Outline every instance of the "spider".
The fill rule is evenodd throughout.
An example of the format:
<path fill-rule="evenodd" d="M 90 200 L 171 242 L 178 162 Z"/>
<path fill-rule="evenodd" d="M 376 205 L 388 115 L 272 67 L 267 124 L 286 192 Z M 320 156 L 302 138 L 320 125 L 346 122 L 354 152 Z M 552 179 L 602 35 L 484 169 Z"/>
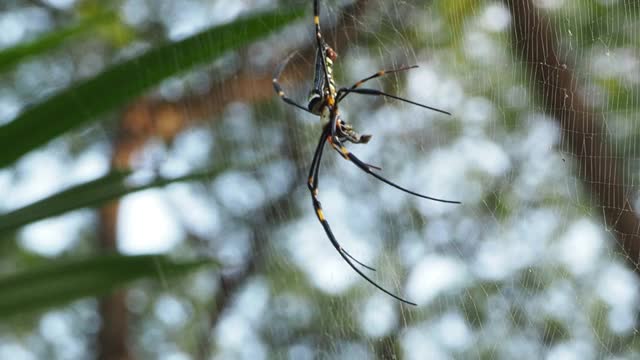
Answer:
<path fill-rule="evenodd" d="M 404 303 L 412 305 L 416 304 L 390 292 L 375 282 L 358 268 L 354 263 L 375 272 L 375 269 L 360 262 L 342 247 L 335 237 L 325 216 L 318 195 L 319 170 L 325 143 L 329 143 L 344 159 L 349 161 L 366 173 L 387 184 L 409 194 L 434 201 L 455 204 L 460 204 L 460 202 L 436 198 L 423 195 L 405 188 L 389 180 L 375 172 L 382 168 L 363 162 L 345 147 L 342 143 L 367 144 L 372 135 L 360 134 L 342 118 L 339 111 L 338 105 L 349 93 L 387 97 L 448 115 L 452 115 L 446 111 L 411 101 L 379 90 L 360 87 L 368 81 L 389 74 L 417 68 L 417 65 L 407 66 L 389 70 L 382 70 L 362 79 L 351 86 L 337 89 L 333 76 L 333 66 L 338 54 L 324 41 L 320 30 L 319 11 L 319 0 L 314 0 L 313 9 L 316 43 L 315 68 L 313 86 L 309 94 L 307 106 L 300 105 L 292 99 L 287 96 L 279 83 L 279 79 L 289 61 L 295 53 L 288 56 L 277 66 L 274 72 L 273 83 L 274 89 L 278 96 L 286 103 L 304 111 L 320 117 L 324 126 L 311 163 L 307 185 L 312 197 L 312 202 L 316 215 L 333 246 L 350 267 L 363 278 L 382 292 Z"/>

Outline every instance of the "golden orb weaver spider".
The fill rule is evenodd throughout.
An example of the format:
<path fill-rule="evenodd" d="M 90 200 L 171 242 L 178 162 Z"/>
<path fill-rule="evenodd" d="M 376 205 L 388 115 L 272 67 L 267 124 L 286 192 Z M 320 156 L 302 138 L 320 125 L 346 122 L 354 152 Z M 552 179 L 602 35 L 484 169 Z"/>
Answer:
<path fill-rule="evenodd" d="M 352 269 L 367 281 L 384 293 L 404 303 L 412 305 L 417 305 L 390 292 L 378 284 L 360 270 L 353 262 L 375 272 L 375 269 L 360 262 L 346 251 L 339 243 L 335 237 L 328 222 L 325 217 L 318 196 L 318 182 L 320 165 L 325 143 L 328 142 L 344 159 L 349 161 L 366 173 L 387 184 L 409 194 L 434 201 L 455 204 L 460 204 L 460 202 L 426 196 L 407 189 L 381 176 L 373 171 L 381 168 L 363 162 L 342 144 L 346 141 L 365 144 L 371 139 L 371 135 L 361 135 L 340 116 L 338 105 L 349 93 L 387 97 L 451 116 L 449 112 L 422 104 L 374 89 L 359 87 L 368 81 L 392 73 L 406 71 L 417 67 L 417 65 L 407 66 L 389 70 L 382 70 L 357 82 L 350 87 L 343 87 L 337 90 L 333 76 L 333 64 L 337 57 L 336 53 L 324 40 L 320 31 L 319 10 L 319 0 L 314 0 L 313 9 L 316 43 L 315 68 L 313 86 L 309 95 L 307 107 L 300 105 L 286 95 L 279 82 L 280 77 L 290 59 L 295 53 L 291 54 L 280 63 L 274 71 L 273 84 L 275 92 L 286 103 L 309 113 L 320 116 L 322 123 L 326 124 L 323 129 L 311 163 L 307 185 L 311 193 L 313 206 L 317 216 L 333 246 Z"/>

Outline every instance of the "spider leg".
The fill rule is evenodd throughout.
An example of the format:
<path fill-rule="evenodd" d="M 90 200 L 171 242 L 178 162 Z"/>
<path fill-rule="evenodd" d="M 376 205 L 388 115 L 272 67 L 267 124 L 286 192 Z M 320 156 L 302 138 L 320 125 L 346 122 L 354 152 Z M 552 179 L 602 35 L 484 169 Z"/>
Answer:
<path fill-rule="evenodd" d="M 406 71 L 416 68 L 418 68 L 418 65 L 413 65 L 411 66 L 405 66 L 395 69 L 385 70 L 381 70 L 372 75 L 362 79 L 357 82 L 348 88 L 344 88 L 344 90 L 352 90 L 358 88 L 363 84 L 368 81 L 385 75 L 399 72 Z M 338 101 L 342 100 L 347 94 L 346 92 L 337 97 Z"/>
<path fill-rule="evenodd" d="M 314 18 L 314 22 L 316 33 L 317 49 L 323 49 L 324 41 L 322 38 L 320 27 L 319 10 L 320 12 L 319 0 L 314 0 L 313 12 Z M 323 65 L 325 72 L 326 70 L 326 65 L 323 60 Z M 324 56 L 321 57 L 324 59 Z"/>
<path fill-rule="evenodd" d="M 379 171 L 382 171 L 382 168 L 378 166 L 367 163 L 364 164 L 370 168 L 372 168 Z"/>
<path fill-rule="evenodd" d="M 323 152 L 324 146 L 328 136 L 328 127 L 324 128 L 318 145 L 316 148 L 310 169 L 308 181 L 308 187 L 314 199 L 314 209 L 315 207 L 315 201 L 317 200 L 318 192 L 318 187 L 319 169 Z M 372 271 L 376 271 L 376 269 L 363 263 L 354 257 L 344 249 L 342 247 L 341 249 L 345 254 L 359 265 Z M 321 206 L 319 211 L 322 211 Z M 317 214 L 317 208 L 316 211 Z"/>
<path fill-rule="evenodd" d="M 370 278 L 354 265 L 350 258 L 342 247 L 340 246 L 332 232 L 332 231 L 328 223 L 324 217 L 320 203 L 314 196 L 313 201 L 317 216 L 321 223 L 334 248 L 338 251 L 341 256 L 349 265 L 349 266 L 368 282 L 377 288 L 381 291 L 394 298 L 404 303 L 411 305 L 417 306 L 417 304 L 409 301 L 398 296 L 385 289 Z"/>
<path fill-rule="evenodd" d="M 327 125 L 321 136 L 311 167 L 308 186 L 312 196 L 312 203 L 318 219 L 322 225 L 331 243 L 348 265 L 357 273 L 368 282 L 384 293 L 406 304 L 417 306 L 417 304 L 402 298 L 392 293 L 379 285 L 356 267 L 352 260 L 365 267 L 372 269 L 361 263 L 350 255 L 345 249 L 343 249 L 335 237 L 328 222 L 325 217 L 318 196 L 317 186 L 318 182 L 317 178 L 322 152 L 325 142 L 328 138 L 330 129 Z"/>
<path fill-rule="evenodd" d="M 338 101 L 342 100 L 346 95 L 350 93 L 354 93 L 366 95 L 381 96 L 387 97 L 401 101 L 424 108 L 441 113 L 448 115 L 451 115 L 451 113 L 437 108 L 432 107 L 409 100 L 395 95 L 389 94 L 379 90 L 366 88 L 359 88 L 355 89 L 345 88 L 341 88 L 338 92 Z"/>
<path fill-rule="evenodd" d="M 350 93 L 355 93 L 367 95 L 384 96 L 409 103 L 418 106 L 444 114 L 451 115 L 449 112 L 422 104 L 400 97 L 377 90 L 373 89 L 359 89 L 360 86 L 368 81 L 388 74 L 411 70 L 418 67 L 416 64 L 411 66 L 406 66 L 395 69 L 379 71 L 372 75 L 362 79 L 350 87 L 345 87 L 338 90 L 336 97 L 336 102 L 340 102 L 342 100 Z"/>
<path fill-rule="evenodd" d="M 286 95 L 284 91 L 279 83 L 279 79 L 286 66 L 290 60 L 297 52 L 293 52 L 284 59 L 276 68 L 274 72 L 274 75 L 272 80 L 274 89 L 277 95 L 286 103 L 296 107 L 307 112 L 312 113 L 304 106 L 300 105 Z"/>
<path fill-rule="evenodd" d="M 346 148 L 337 137 L 327 139 L 334 149 L 341 154 L 342 157 L 350 161 L 363 171 L 371 175 L 381 181 L 397 189 L 415 196 L 438 202 L 455 204 L 459 204 L 462 202 L 442 199 L 428 196 L 412 191 L 401 186 L 372 171 L 370 166 L 362 161 Z"/>

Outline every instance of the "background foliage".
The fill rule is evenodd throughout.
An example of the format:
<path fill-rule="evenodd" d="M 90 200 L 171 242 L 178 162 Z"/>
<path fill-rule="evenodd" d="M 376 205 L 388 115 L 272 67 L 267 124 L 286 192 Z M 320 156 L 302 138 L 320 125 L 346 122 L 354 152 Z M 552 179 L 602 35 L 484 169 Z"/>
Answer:
<path fill-rule="evenodd" d="M 637 358 L 638 262 L 640 251 L 638 213 L 638 86 L 640 79 L 638 2 L 629 0 L 527 1 L 321 1 L 325 36 L 339 53 L 335 74 L 340 84 L 349 84 L 382 68 L 418 63 L 420 69 L 382 79 L 372 85 L 454 113 L 450 117 L 384 99 L 352 95 L 342 105 L 343 116 L 361 132 L 374 134 L 371 144 L 350 147 L 364 160 L 383 167 L 385 176 L 426 194 L 463 201 L 458 207 L 408 197 L 378 183 L 327 150 L 320 183 L 320 198 L 338 239 L 353 255 L 377 268 L 375 279 L 420 305 L 407 308 L 372 288 L 347 268 L 331 247 L 313 213 L 304 180 L 320 130 L 318 119 L 282 104 L 272 91 L 271 71 L 290 51 L 298 51 L 282 79 L 288 93 L 303 103 L 312 79 L 313 51 L 310 1 L 169 1 L 17 0 L 0 4 L 0 247 L 0 358 L 431 358 Z"/>

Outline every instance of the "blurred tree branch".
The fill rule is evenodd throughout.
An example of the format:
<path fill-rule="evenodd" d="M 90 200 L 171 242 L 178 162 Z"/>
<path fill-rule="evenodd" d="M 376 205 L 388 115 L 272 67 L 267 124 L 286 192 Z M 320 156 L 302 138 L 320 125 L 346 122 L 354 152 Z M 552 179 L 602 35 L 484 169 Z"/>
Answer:
<path fill-rule="evenodd" d="M 592 203 L 602 209 L 606 227 L 614 233 L 618 245 L 635 272 L 640 274 L 640 222 L 629 198 L 633 193 L 633 189 L 626 185 L 623 170 L 629 168 L 616 155 L 612 146 L 607 139 L 605 125 L 600 115 L 594 114 L 582 98 L 577 79 L 572 71 L 569 63 L 564 59 L 556 41 L 556 33 L 552 24 L 530 0 L 505 0 L 512 14 L 512 42 L 513 52 L 521 58 L 533 87 L 546 106 L 546 111 L 555 118 L 562 132 L 562 149 L 568 152 L 577 159 L 576 176 L 580 179 L 591 196 Z"/>
<path fill-rule="evenodd" d="M 123 360 L 132 359 L 128 345 L 128 311 L 126 305 L 126 291 L 122 289 L 114 292 L 108 296 L 103 297 L 99 302 L 99 311 L 102 319 L 100 329 L 97 336 L 97 351 L 99 360 L 105 360 L 116 359 Z M 117 240 L 116 234 L 117 225 L 118 201 L 113 201 L 101 208 L 99 212 L 99 230 L 98 239 L 100 248 L 106 252 L 116 252 Z"/>

